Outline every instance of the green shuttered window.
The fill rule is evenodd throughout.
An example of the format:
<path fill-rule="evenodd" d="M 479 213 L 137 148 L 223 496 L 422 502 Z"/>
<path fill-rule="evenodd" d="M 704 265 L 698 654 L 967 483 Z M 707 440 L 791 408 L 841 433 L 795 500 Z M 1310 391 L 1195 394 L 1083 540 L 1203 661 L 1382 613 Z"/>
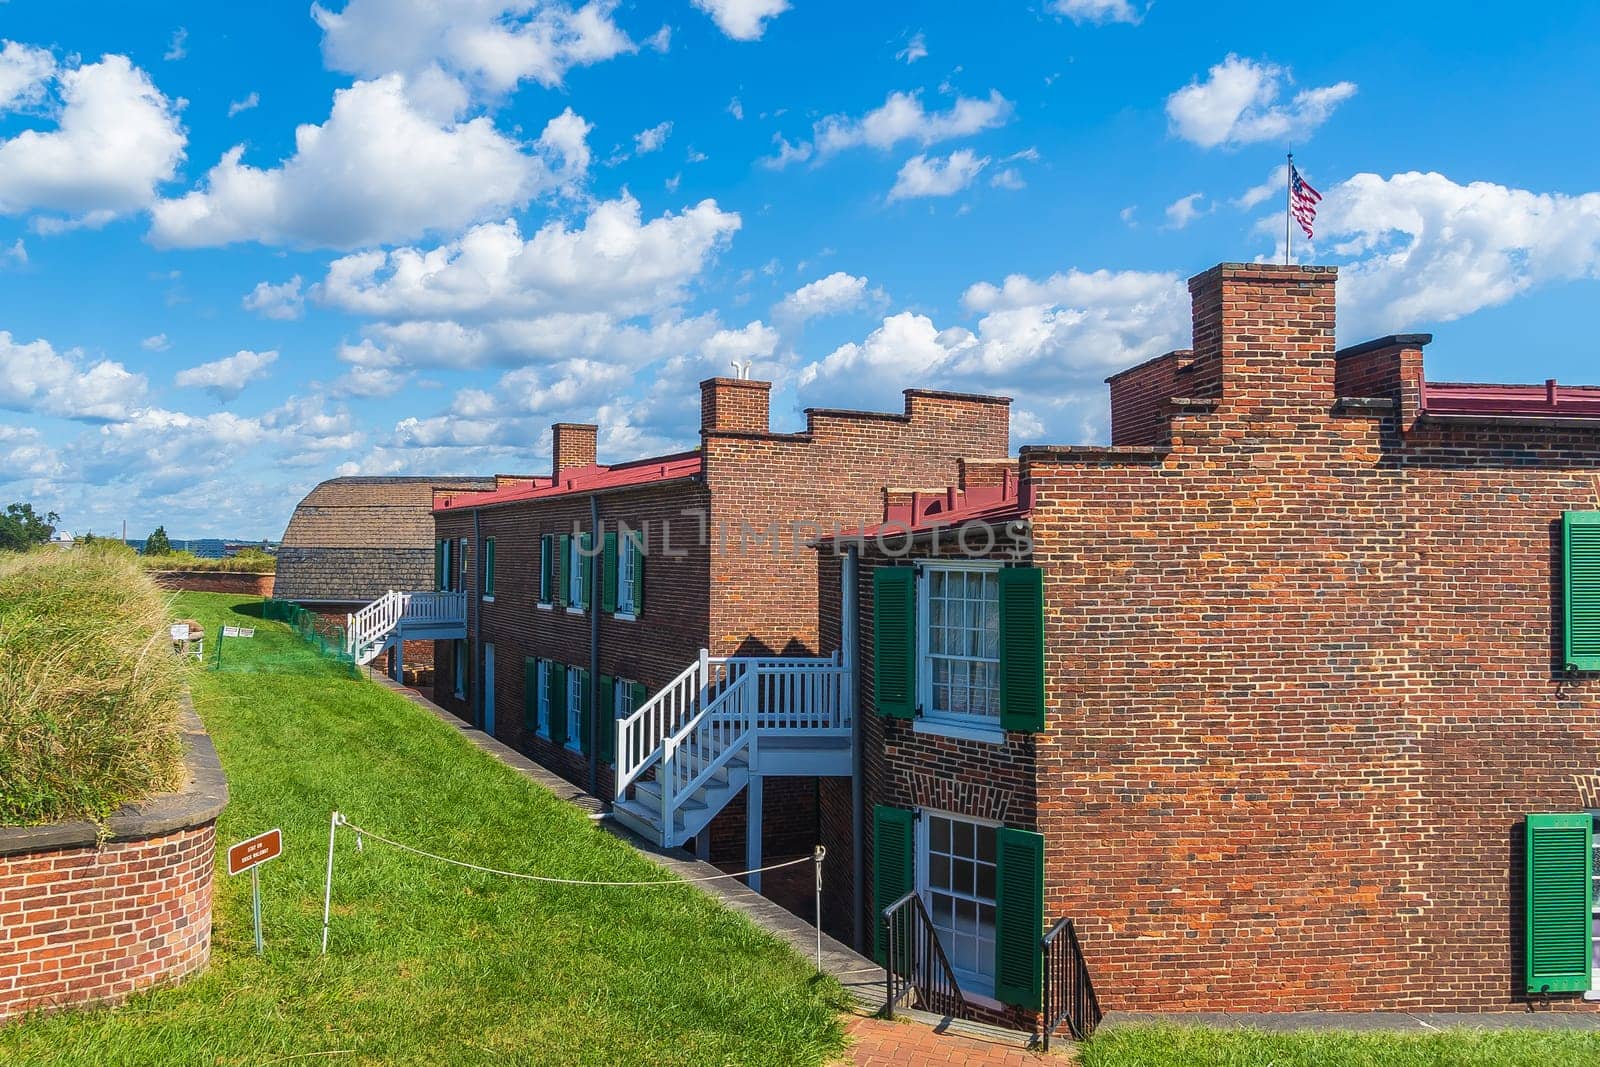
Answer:
<path fill-rule="evenodd" d="M 1566 512 L 1563 517 L 1563 538 L 1565 609 L 1565 656 L 1567 667 L 1582 671 L 1600 671 L 1600 512 Z"/>
<path fill-rule="evenodd" d="M 524 664 L 524 727 L 527 732 L 535 732 L 538 727 L 538 702 L 539 698 L 538 683 L 538 658 L 526 658 Z"/>
<path fill-rule="evenodd" d="M 494 595 L 495 567 L 495 538 L 489 538 L 485 540 L 483 562 L 484 570 L 482 595 L 492 599 Z"/>
<path fill-rule="evenodd" d="M 906 567 L 880 567 L 874 570 L 873 587 L 874 643 L 873 648 L 875 704 L 879 715 L 910 720 L 916 713 L 916 640 L 915 623 L 916 577 L 913 569 Z"/>
<path fill-rule="evenodd" d="M 551 662 L 547 672 L 549 719 L 549 732 L 551 741 L 558 746 L 563 745 L 567 742 L 567 693 L 566 668 L 564 664 Z"/>
<path fill-rule="evenodd" d="M 552 600 L 554 556 L 554 536 L 549 533 L 540 536 L 540 558 L 538 603 L 549 604 Z"/>
<path fill-rule="evenodd" d="M 1045 725 L 1043 607 L 1042 571 L 1038 568 L 1004 568 L 999 574 L 999 596 L 1000 720 L 1003 730 L 1042 731 Z"/>
<path fill-rule="evenodd" d="M 435 590 L 442 590 L 444 578 L 444 551 L 445 541 L 436 539 L 434 555 L 434 582 Z"/>
<path fill-rule="evenodd" d="M 873 829 L 873 918 L 875 957 L 882 964 L 886 958 L 886 929 L 883 920 L 883 910 L 914 888 L 915 854 L 914 814 L 909 810 L 879 805 L 874 808 Z"/>
<path fill-rule="evenodd" d="M 1591 919 L 1593 900 L 1593 817 L 1588 814 L 1529 814 L 1526 819 L 1526 967 L 1529 993 L 1588 991 L 1591 986 Z"/>
<path fill-rule="evenodd" d="M 553 585 L 552 602 L 558 606 L 566 604 L 567 598 L 567 569 L 570 563 L 571 545 L 570 535 L 563 534 L 555 536 L 556 552 L 553 564 Z"/>
<path fill-rule="evenodd" d="M 604 533 L 602 556 L 602 611 L 613 614 L 617 611 L 618 553 L 618 540 L 616 531 Z"/>
<path fill-rule="evenodd" d="M 1038 833 L 1002 827 L 997 832 L 995 997 L 1002 1002 L 1037 1011 L 1041 1005 L 1042 962 L 1039 942 L 1043 933 L 1044 857 L 1044 838 Z"/>

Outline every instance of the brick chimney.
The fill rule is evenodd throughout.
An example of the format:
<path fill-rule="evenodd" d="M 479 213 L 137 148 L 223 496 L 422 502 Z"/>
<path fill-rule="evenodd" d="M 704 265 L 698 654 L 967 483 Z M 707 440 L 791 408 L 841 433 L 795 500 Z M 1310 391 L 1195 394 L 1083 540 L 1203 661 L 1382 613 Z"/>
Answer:
<path fill-rule="evenodd" d="M 1335 394 L 1335 267 L 1224 263 L 1190 279 L 1193 322 L 1193 379 L 1198 395 L 1211 395 L 1210 383 L 1219 383 L 1222 408 L 1269 417 L 1329 406 Z"/>
<path fill-rule="evenodd" d="M 592 424 L 557 423 L 552 426 L 552 472 L 554 480 L 559 483 L 569 471 L 595 465 L 597 461 L 597 426 Z"/>
<path fill-rule="evenodd" d="M 701 382 L 702 430 L 764 433 L 769 432 L 769 406 L 771 383 L 766 381 L 714 377 Z"/>

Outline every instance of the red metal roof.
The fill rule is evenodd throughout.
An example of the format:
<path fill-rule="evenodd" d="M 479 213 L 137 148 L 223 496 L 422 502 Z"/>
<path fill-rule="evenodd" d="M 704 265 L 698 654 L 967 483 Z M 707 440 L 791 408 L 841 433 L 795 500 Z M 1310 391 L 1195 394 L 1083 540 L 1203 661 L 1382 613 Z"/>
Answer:
<path fill-rule="evenodd" d="M 598 465 L 572 469 L 564 473 L 559 484 L 547 476 L 488 492 L 462 492 L 438 495 L 435 513 L 625 488 L 696 477 L 702 472 L 702 457 L 699 451 L 635 461 L 612 466 Z"/>
<path fill-rule="evenodd" d="M 1431 415 L 1512 418 L 1600 420 L 1600 386 L 1561 386 L 1552 378 L 1542 385 L 1516 385 L 1422 382 L 1420 399 L 1423 413 Z"/>

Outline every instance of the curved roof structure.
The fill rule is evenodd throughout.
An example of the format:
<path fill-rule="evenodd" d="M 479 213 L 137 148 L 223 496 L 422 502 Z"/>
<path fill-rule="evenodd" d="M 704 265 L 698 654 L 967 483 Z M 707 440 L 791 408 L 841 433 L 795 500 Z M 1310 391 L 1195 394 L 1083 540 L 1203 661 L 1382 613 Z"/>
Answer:
<path fill-rule="evenodd" d="M 319 483 L 297 506 L 284 533 L 278 557 L 275 596 L 307 604 L 365 604 L 391 589 L 426 589 L 432 587 L 434 527 L 432 513 L 434 491 L 493 491 L 497 479 L 470 477 L 341 477 Z"/>

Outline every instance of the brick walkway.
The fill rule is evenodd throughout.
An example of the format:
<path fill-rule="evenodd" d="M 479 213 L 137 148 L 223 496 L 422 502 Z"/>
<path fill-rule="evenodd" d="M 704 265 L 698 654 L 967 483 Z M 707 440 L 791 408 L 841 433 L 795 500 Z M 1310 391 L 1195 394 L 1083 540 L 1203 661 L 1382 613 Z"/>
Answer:
<path fill-rule="evenodd" d="M 1075 1062 L 1075 1056 L 1050 1054 L 1049 1058 L 1014 1047 L 956 1034 L 939 1034 L 928 1026 L 912 1022 L 891 1022 L 873 1018 L 855 1017 L 846 1024 L 847 1036 L 851 1043 L 849 1063 L 862 1067 L 904 1067 L 908 1065 L 951 1065 L 955 1067 L 1044 1067 Z"/>

